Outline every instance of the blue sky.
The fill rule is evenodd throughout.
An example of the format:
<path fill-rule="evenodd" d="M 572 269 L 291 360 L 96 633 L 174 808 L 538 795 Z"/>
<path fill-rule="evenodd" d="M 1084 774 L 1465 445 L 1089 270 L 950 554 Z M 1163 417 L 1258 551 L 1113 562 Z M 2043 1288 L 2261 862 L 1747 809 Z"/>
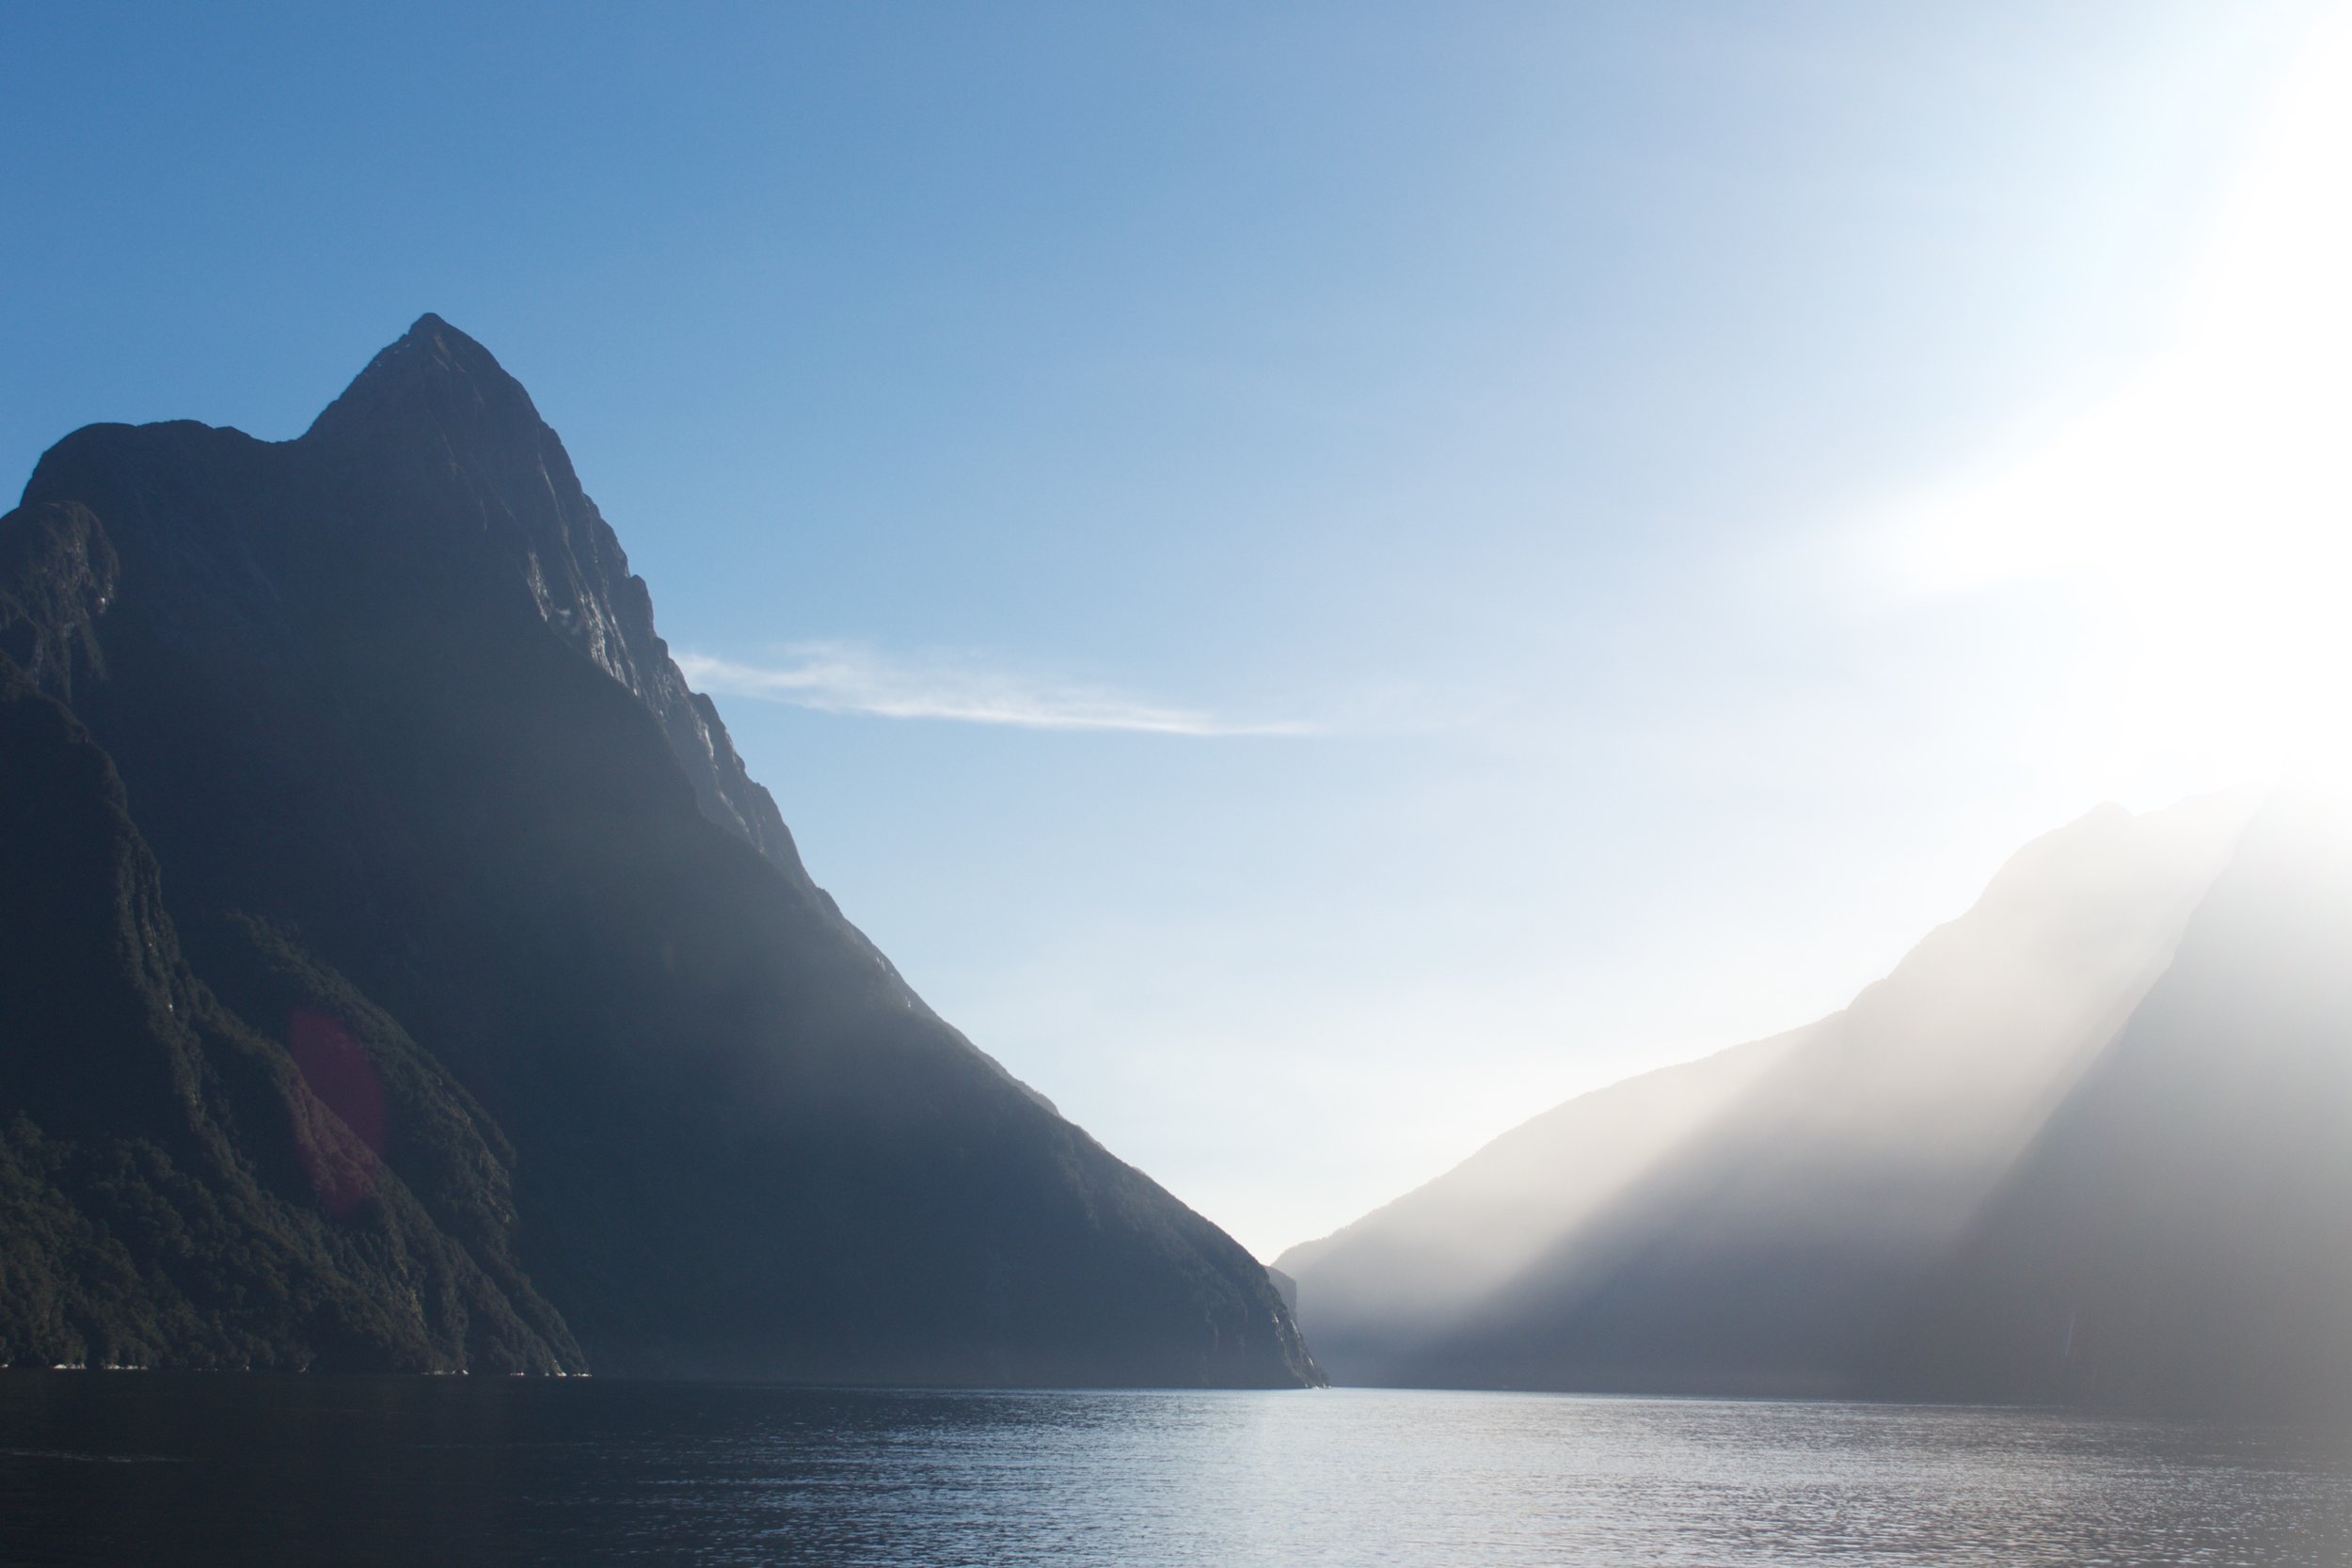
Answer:
<path fill-rule="evenodd" d="M 530 387 L 654 591 L 662 631 L 709 687 L 823 880 L 944 1014 L 1263 1256 L 1356 1216 L 1565 1094 L 1831 1009 L 1975 891 L 2016 843 L 2111 796 L 2147 807 L 2273 766 L 2278 735 L 2122 722 L 2115 598 L 2017 556 L 1925 589 L 1873 565 L 1927 497 L 1992 495 L 2165 358 L 2325 8 L 2308 2 L 1525 6 L 61 8 L 0 0 L 0 467 L 15 473 L 81 422 L 189 417 L 291 436 L 379 346 L 429 309 L 481 339 Z"/>

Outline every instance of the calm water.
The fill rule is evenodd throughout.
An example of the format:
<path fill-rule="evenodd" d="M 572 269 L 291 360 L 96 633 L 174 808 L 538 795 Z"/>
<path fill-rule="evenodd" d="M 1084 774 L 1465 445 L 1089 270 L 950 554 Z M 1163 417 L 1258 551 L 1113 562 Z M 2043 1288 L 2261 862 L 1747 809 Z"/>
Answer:
<path fill-rule="evenodd" d="M 0 1562 L 906 1564 L 2344 1564 L 2352 1561 L 2352 1442 L 2277 1431 L 2100 1420 L 2037 1413 L 1360 1391 L 1279 1394 L 818 1392 L 752 1386 L 0 1372 Z"/>

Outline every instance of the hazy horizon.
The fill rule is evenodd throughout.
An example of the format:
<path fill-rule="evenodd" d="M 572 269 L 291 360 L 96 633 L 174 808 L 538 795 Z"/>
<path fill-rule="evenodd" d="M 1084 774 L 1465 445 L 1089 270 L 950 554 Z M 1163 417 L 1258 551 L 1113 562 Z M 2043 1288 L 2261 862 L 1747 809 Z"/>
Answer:
<path fill-rule="evenodd" d="M 188 418 L 288 438 L 421 310 L 477 336 L 531 390 L 654 593 L 661 631 L 776 798 L 814 874 L 946 1019 L 1263 1259 L 1358 1218 L 1569 1095 L 1820 1018 L 1969 903 L 2013 849 L 2106 800 L 2141 811 L 2292 768 L 2340 768 L 2344 474 L 2352 38 L 2341 5 L 2236 6 L 1578 12 L 1291 9 L 1196 26 L 1177 16 L 1034 10 L 987 20 L 716 11 L 562 28 L 448 14 L 340 22 L 287 8 L 122 31 L 88 16 L 9 16 L 7 181 L 28 223 L 8 238 L 0 462 L 17 474 L 79 423 Z"/>

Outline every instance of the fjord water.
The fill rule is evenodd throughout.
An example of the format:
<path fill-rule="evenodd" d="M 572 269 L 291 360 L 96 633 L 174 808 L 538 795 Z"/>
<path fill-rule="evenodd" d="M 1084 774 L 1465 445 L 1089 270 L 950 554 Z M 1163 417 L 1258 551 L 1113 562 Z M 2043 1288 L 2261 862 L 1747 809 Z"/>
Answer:
<path fill-rule="evenodd" d="M 2333 1564 L 2352 1560 L 2352 1440 L 2305 1432 L 1981 1408 L 1671 1401 L 1432 1392 L 847 1392 L 707 1384 L 14 1373 L 0 1375 L 0 1562 L 905 1564 Z"/>

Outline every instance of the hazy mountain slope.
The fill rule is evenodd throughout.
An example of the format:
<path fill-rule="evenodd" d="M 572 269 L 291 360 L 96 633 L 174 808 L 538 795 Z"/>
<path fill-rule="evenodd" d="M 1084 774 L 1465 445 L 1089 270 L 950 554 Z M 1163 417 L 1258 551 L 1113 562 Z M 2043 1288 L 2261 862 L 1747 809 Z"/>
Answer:
<path fill-rule="evenodd" d="M 1807 1033 L 1800 1031 L 1641 1076 L 1569 1101 L 1495 1140 L 1453 1170 L 1331 1235 L 1287 1250 L 1275 1265 L 1293 1278 L 1320 1363 L 1343 1383 L 1379 1385 L 1414 1381 L 1413 1359 L 1581 1227 L 1596 1219 L 1662 1161 L 1706 1131 Z"/>
<path fill-rule="evenodd" d="M 1864 1352 L 1962 1230 L 2060 1096 L 2156 975 L 2244 818 L 2246 800 L 2217 799 L 2138 817 L 2108 806 L 2022 849 L 1964 916 L 1939 928 L 1846 1010 L 1798 1031 L 1580 1098 L 1522 1127 L 1421 1191 L 1278 1261 L 1298 1283 L 1299 1317 L 1340 1381 L 1738 1393 L 1825 1393 L 1850 1391 L 1865 1374 Z"/>
<path fill-rule="evenodd" d="M 2282 791 L 2249 829 L 2241 849 L 2193 918 L 2171 967 L 2047 1125 L 1888 1350 L 1881 1376 L 1885 1391 L 1947 1397 L 2075 1401 L 2137 1407 L 2280 1415 L 2341 1414 L 2352 1401 L 2352 809 L 2310 795 Z"/>
<path fill-rule="evenodd" d="M 165 896 L 193 940 L 299 932 L 303 954 L 368 1003 L 338 1022 L 444 1069 L 510 1148 L 517 1267 L 559 1307 L 597 1369 L 927 1382 L 1301 1383 L 1316 1374 L 1265 1273 L 1231 1240 L 1098 1146 L 932 1015 L 803 872 L 771 800 L 746 779 L 710 705 L 688 693 L 653 630 L 649 600 L 524 391 L 476 343 L 426 316 L 296 441 L 272 444 L 191 423 L 84 429 L 46 454 L 0 537 L 90 518 L 119 564 L 115 587 L 32 638 L 72 683 L 73 707 L 116 758 L 165 874 Z M 288 964 L 264 960 L 246 971 L 258 1006 L 287 1005 Z"/>
<path fill-rule="evenodd" d="M 383 1152 L 315 1091 L 286 1049 L 222 1006 L 189 970 L 159 895 L 157 867 L 131 822 L 115 768 L 78 723 L 0 654 L 0 1363 L 551 1370 L 580 1364 L 563 1322 L 505 1259 L 507 1216 L 485 1212 L 460 1241 L 437 1225 L 400 1175 L 426 1164 L 408 1149 Z M 435 1182 L 446 1201 L 496 1193 L 502 1171 L 468 1125 L 438 1128 L 437 1140 L 466 1173 Z M 413 1078 L 372 1099 L 423 1126 L 439 1085 Z"/>

